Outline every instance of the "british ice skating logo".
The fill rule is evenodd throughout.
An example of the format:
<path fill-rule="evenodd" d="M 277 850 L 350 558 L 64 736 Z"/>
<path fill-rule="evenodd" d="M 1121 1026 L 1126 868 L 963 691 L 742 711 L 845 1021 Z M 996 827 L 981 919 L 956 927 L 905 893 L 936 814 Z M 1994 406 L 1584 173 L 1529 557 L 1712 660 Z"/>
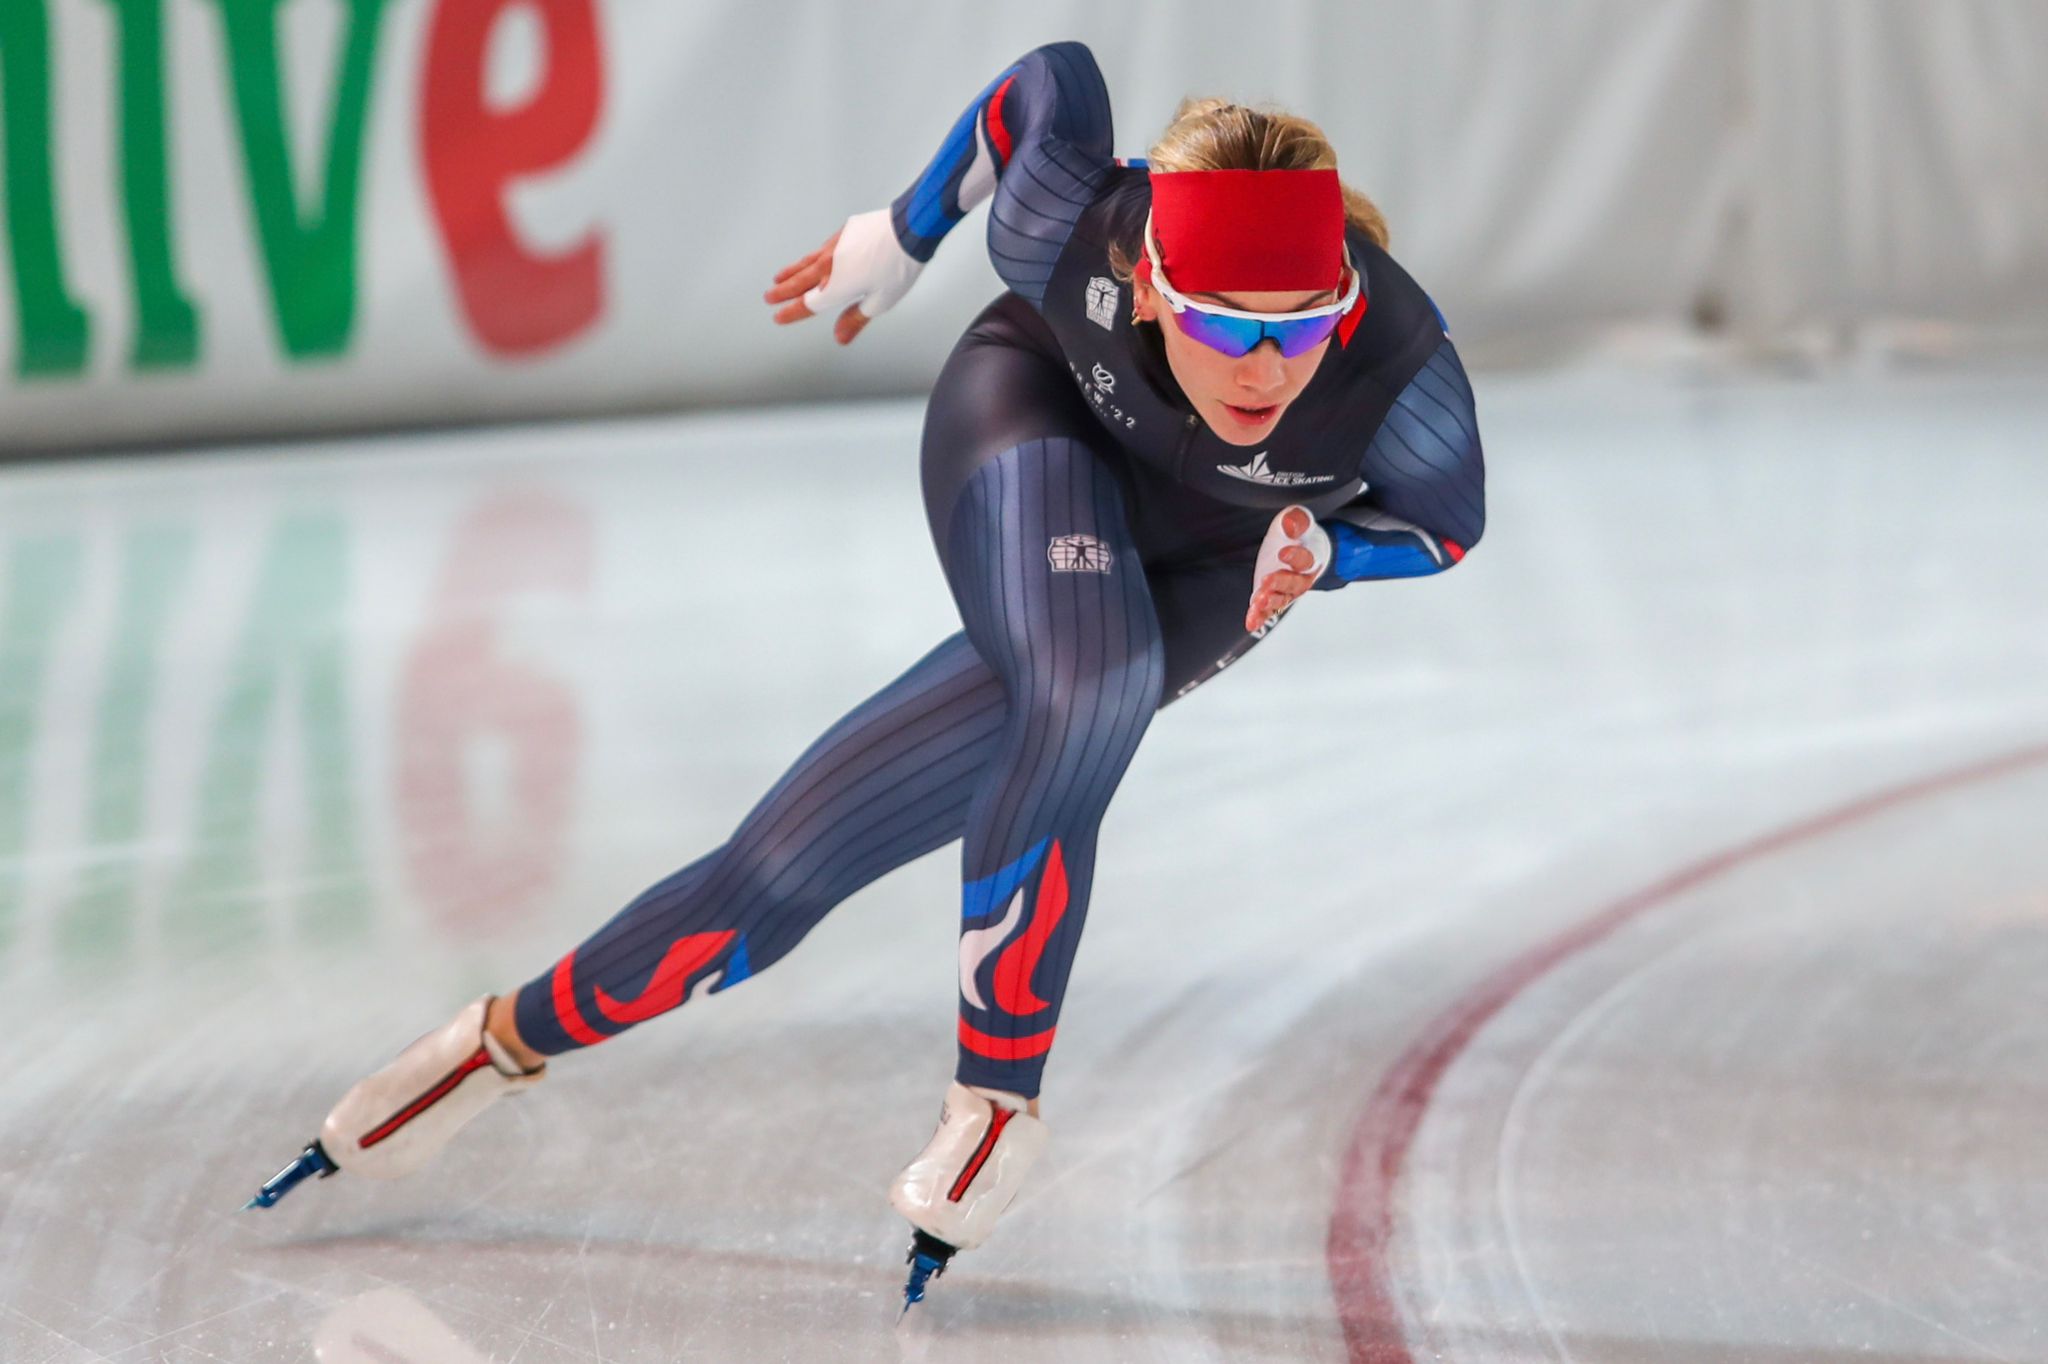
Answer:
<path fill-rule="evenodd" d="M 1110 278 L 1097 276 L 1089 279 L 1086 292 L 1086 310 L 1089 320 L 1104 329 L 1113 331 L 1120 299 L 1120 292 L 1116 283 Z"/>
<path fill-rule="evenodd" d="M 1244 481 L 1275 487 L 1292 487 L 1336 481 L 1336 475 L 1315 475 L 1271 470 L 1268 463 L 1267 451 L 1260 451 L 1244 466 L 1220 464 L 1216 467 L 1219 472 Z"/>
<path fill-rule="evenodd" d="M 1047 554 L 1052 570 L 1057 573 L 1109 573 L 1113 564 L 1113 554 L 1109 546 L 1098 538 L 1087 534 L 1054 536 L 1049 543 Z"/>

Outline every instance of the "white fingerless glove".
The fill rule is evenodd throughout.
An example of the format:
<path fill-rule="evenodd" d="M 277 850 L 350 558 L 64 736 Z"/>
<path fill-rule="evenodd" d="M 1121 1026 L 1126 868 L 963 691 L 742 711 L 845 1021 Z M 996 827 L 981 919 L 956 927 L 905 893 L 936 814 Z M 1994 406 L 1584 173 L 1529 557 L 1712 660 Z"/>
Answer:
<path fill-rule="evenodd" d="M 834 249 L 830 273 L 825 283 L 806 291 L 801 300 L 814 313 L 836 313 L 857 302 L 863 315 L 871 319 L 890 309 L 911 287 L 924 265 L 907 254 L 896 237 L 889 208 L 854 215 L 846 220 Z"/>
<path fill-rule="evenodd" d="M 1332 557 L 1332 543 L 1328 534 L 1307 509 L 1298 505 L 1283 508 L 1273 519 L 1259 551 L 1253 574 L 1253 599 L 1270 574 L 1281 572 L 1295 572 L 1280 557 L 1283 549 L 1297 545 L 1308 549 L 1313 558 L 1313 563 L 1307 572 L 1312 581 L 1319 578 L 1328 567 Z M 1301 537 L 1292 537 L 1286 534 L 1283 524 L 1288 513 L 1299 510 L 1308 518 L 1308 529 Z"/>

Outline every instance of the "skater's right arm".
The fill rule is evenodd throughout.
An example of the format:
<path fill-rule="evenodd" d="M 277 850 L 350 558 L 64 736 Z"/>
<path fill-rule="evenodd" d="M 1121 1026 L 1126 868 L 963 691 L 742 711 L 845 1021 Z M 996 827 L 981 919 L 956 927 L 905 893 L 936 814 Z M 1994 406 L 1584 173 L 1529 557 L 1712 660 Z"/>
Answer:
<path fill-rule="evenodd" d="M 841 308 L 834 335 L 843 345 L 907 291 L 944 236 L 978 204 L 994 195 L 988 239 L 991 258 L 1007 287 L 1039 304 L 1056 259 L 1100 182 L 1112 167 L 1110 106 L 1106 86 L 1088 48 L 1074 41 L 1037 48 L 997 76 L 962 113 L 924 172 L 887 208 L 853 216 L 824 246 L 780 272 L 765 300 L 785 305 L 774 316 L 778 323 L 792 322 L 826 309 Z"/>
<path fill-rule="evenodd" d="M 993 194 L 988 243 L 993 263 L 1008 288 L 1040 304 L 1055 261 L 1101 180 L 1113 168 L 1111 108 L 1106 85 L 1089 48 L 1078 42 L 1062 42 L 1035 49 L 994 79 L 959 118 L 940 150 L 915 183 L 891 205 L 891 219 L 904 250 L 920 262 L 929 260 L 941 239 L 974 207 Z"/>

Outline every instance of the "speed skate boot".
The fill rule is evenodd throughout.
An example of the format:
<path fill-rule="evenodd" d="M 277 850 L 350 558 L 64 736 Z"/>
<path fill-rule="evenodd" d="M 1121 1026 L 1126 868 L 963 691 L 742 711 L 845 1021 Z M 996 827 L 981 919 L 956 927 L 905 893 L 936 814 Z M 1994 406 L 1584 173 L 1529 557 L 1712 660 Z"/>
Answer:
<path fill-rule="evenodd" d="M 966 1086 L 955 1081 L 948 1090 L 937 1129 L 922 1152 L 900 1173 L 890 1191 L 890 1205 L 909 1220 L 914 1230 L 903 1311 L 923 1300 L 927 1282 L 942 1273 L 956 1252 L 981 1246 L 1014 1198 L 1031 1167 L 1043 1152 L 1049 1135 L 1047 1125 L 1027 1112 L 1028 1101 L 1017 1094 Z"/>
<path fill-rule="evenodd" d="M 268 1182 L 245 1207 L 270 1207 L 304 1179 L 346 1170 L 375 1178 L 397 1178 L 420 1168 L 465 1124 L 498 1097 L 522 1092 L 543 1078 L 545 1066 L 526 1073 L 484 1026 L 492 996 L 484 996 L 464 1008 L 450 1023 L 417 1039 L 385 1067 L 353 1086 L 325 1119 L 318 1139 Z"/>

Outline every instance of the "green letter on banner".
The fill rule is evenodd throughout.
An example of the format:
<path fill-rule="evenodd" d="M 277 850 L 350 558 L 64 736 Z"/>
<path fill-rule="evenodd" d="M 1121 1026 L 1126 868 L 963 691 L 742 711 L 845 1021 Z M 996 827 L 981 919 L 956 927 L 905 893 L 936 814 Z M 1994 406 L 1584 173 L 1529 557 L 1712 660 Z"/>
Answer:
<path fill-rule="evenodd" d="M 29 811 L 34 801 L 29 782 L 37 744 L 39 710 L 55 628 L 76 597 L 80 582 L 80 545 L 74 537 L 21 540 L 13 544 L 7 558 L 4 596 L 0 596 L 0 950 L 12 940 L 19 911 Z"/>
<path fill-rule="evenodd" d="M 107 0 L 115 10 L 121 33 L 120 48 L 122 184 L 138 314 L 133 360 L 135 368 L 190 367 L 198 356 L 198 324 L 194 305 L 176 282 L 172 258 L 166 140 L 162 0 Z"/>
<path fill-rule="evenodd" d="M 17 370 L 24 377 L 80 373 L 86 366 L 89 338 L 87 313 L 67 290 L 58 235 L 50 152 L 52 63 L 46 0 L 0 0 L 0 116 L 4 116 L 5 214 L 11 244 L 19 342 Z"/>
<path fill-rule="evenodd" d="M 205 948 L 242 947 L 263 936 L 261 826 L 269 738 L 288 676 L 296 681 L 300 706 L 296 727 L 304 739 L 302 820 L 304 861 L 289 874 L 302 927 L 325 939 L 361 931 L 367 906 L 366 881 L 358 856 L 349 762 L 350 744 L 342 644 L 347 583 L 346 526 L 334 516 L 299 515 L 281 521 L 266 552 L 253 602 L 232 664 L 201 776 L 195 842 L 189 862 L 175 880 L 165 922 L 167 937 Z"/>
<path fill-rule="evenodd" d="M 98 707 L 97 730 L 92 754 L 86 842 L 92 860 L 85 865 L 79 890 L 58 921 L 58 941 L 65 954 L 86 962 L 121 957 L 133 943 L 136 893 L 146 810 L 147 734 L 159 673 L 160 643 L 164 625 L 183 585 L 194 537 L 183 528 L 145 527 L 131 534 L 124 548 L 116 623 Z"/>
<path fill-rule="evenodd" d="M 380 22 L 387 0 L 344 0 L 350 14 L 328 131 L 323 189 L 316 213 L 301 213 L 284 110 L 283 78 L 278 63 L 276 19 L 282 0 L 216 0 L 222 13 L 249 187 L 286 354 L 298 360 L 335 354 L 346 348 L 353 322 L 356 216 L 363 139 Z"/>

